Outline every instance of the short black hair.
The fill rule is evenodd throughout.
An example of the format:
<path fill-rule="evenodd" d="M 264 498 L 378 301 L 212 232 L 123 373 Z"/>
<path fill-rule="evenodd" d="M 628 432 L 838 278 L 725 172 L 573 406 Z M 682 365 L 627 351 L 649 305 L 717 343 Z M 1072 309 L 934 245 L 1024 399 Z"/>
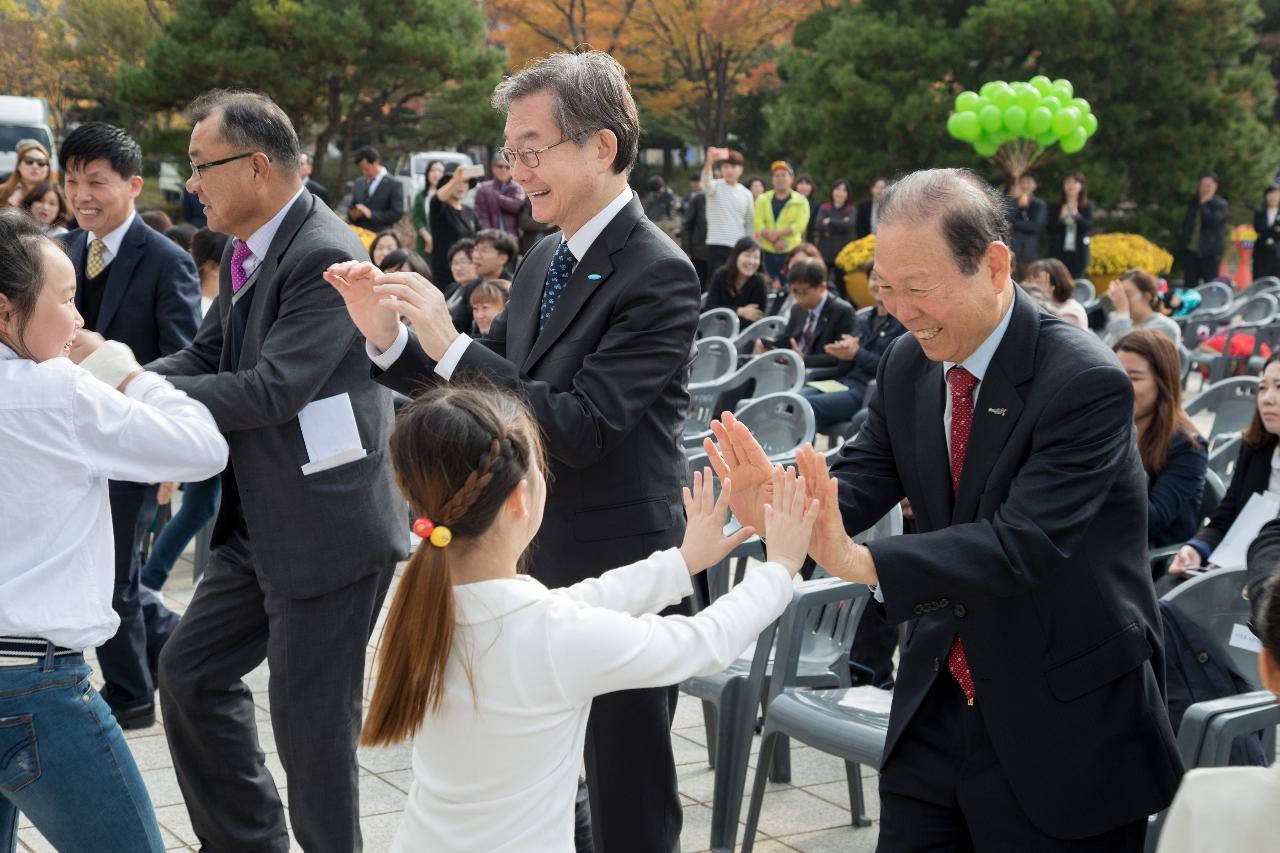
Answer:
<path fill-rule="evenodd" d="M 1216 183 L 1220 183 L 1218 176 L 1215 172 L 1211 171 L 1203 171 L 1199 176 L 1198 180 L 1202 180 L 1206 178 L 1212 179 Z"/>
<path fill-rule="evenodd" d="M 815 259 L 807 257 L 797 257 L 787 268 L 787 280 L 789 284 L 803 284 L 813 287 L 826 288 L 826 270 L 824 265 Z"/>
<path fill-rule="evenodd" d="M 355 152 L 353 163 L 359 164 L 361 161 L 372 163 L 380 162 L 380 153 L 377 148 L 370 146 L 363 146 Z"/>
<path fill-rule="evenodd" d="M 210 260 L 220 264 L 230 236 L 204 228 L 197 231 L 192 237 L 190 252 L 197 269 Z"/>
<path fill-rule="evenodd" d="M 500 254 L 505 254 L 509 263 L 517 258 L 519 247 L 513 236 L 497 229 L 484 229 L 477 234 L 474 240 L 475 244 L 487 242 Z"/>
<path fill-rule="evenodd" d="M 464 238 L 454 242 L 447 251 L 446 260 L 449 264 L 458 253 L 465 253 L 469 260 L 476 242 L 469 238 Z"/>
<path fill-rule="evenodd" d="M 664 188 L 665 187 L 665 183 L 661 176 L 653 175 L 647 180 L 647 187 L 649 191 L 653 191 L 655 192 Z"/>
<path fill-rule="evenodd" d="M 142 150 L 138 143 L 123 129 L 103 122 L 94 121 L 80 125 L 67 136 L 59 152 L 59 158 L 65 171 L 85 167 L 95 160 L 106 159 L 113 170 L 125 181 L 142 173 Z"/>
<path fill-rule="evenodd" d="M 196 227 L 187 223 L 182 223 L 172 226 L 164 231 L 164 236 L 173 242 L 186 252 L 190 253 L 191 245 L 192 240 L 197 231 Z"/>
<path fill-rule="evenodd" d="M 188 107 L 188 114 L 193 123 L 205 121 L 216 111 L 221 111 L 220 137 L 226 144 L 263 152 L 275 166 L 291 174 L 297 175 L 300 163 L 301 149 L 296 132 L 289 117 L 274 101 L 262 94 L 245 90 L 214 89 L 201 95 Z"/>
<path fill-rule="evenodd" d="M 385 271 L 394 271 L 406 267 L 412 272 L 416 273 L 429 281 L 434 281 L 429 266 L 423 257 L 413 250 L 400 248 L 390 252 L 384 257 L 382 266 Z"/>

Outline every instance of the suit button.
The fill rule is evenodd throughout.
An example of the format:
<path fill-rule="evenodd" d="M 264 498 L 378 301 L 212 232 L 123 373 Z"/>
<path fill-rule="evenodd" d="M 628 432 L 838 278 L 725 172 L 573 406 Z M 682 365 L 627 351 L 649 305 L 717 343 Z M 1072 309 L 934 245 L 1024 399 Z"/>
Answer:
<path fill-rule="evenodd" d="M 958 618 L 963 618 L 967 615 L 967 611 L 963 604 L 957 604 L 953 609 L 954 615 Z"/>
<path fill-rule="evenodd" d="M 939 604 L 941 607 L 945 607 L 949 606 L 949 600 L 944 597 L 940 599 Z"/>
<path fill-rule="evenodd" d="M 924 613 L 924 606 L 920 604 L 916 604 L 913 609 L 916 615 L 920 615 Z"/>
<path fill-rule="evenodd" d="M 1209 657 L 1207 652 L 1201 651 L 1197 656 L 1197 661 L 1202 664 L 1208 663 Z"/>
<path fill-rule="evenodd" d="M 939 671 L 941 667 L 940 658 L 933 658 L 933 668 L 935 672 Z"/>

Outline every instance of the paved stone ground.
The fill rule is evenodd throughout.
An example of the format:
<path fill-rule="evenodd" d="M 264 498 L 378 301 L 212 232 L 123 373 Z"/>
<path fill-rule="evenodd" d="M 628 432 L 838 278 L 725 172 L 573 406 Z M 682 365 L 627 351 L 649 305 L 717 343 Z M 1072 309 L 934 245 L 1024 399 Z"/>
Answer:
<path fill-rule="evenodd" d="M 874 850 L 879 827 L 852 828 L 843 761 L 803 746 L 792 745 L 792 785 L 768 785 L 755 851 L 762 853 L 782 853 L 786 851 L 860 853 Z M 683 695 L 678 706 L 672 740 L 684 810 L 683 853 L 709 849 L 713 771 L 708 767 L 700 702 Z M 376 853 L 389 850 L 403 810 L 411 776 L 409 745 L 393 748 L 360 750 L 360 800 L 365 851 Z M 150 793 L 169 850 L 198 850 L 198 842 L 192 830 L 172 766 L 161 721 L 151 729 L 126 734 Z M 259 737 L 282 795 L 287 797 L 288 781 L 275 750 L 266 691 L 267 669 L 265 664 L 245 679 L 256 695 Z M 165 602 L 176 611 L 184 610 L 192 595 L 192 564 L 186 559 L 180 562 L 164 591 Z M 17 848 L 26 852 L 55 850 L 24 818 Z M 877 819 L 879 811 L 875 771 L 864 768 L 869 815 Z M 374 646 L 371 642 L 368 666 L 372 667 Z M 757 735 L 752 754 L 759 748 Z M 376 643 L 382 623 L 373 637 Z"/>

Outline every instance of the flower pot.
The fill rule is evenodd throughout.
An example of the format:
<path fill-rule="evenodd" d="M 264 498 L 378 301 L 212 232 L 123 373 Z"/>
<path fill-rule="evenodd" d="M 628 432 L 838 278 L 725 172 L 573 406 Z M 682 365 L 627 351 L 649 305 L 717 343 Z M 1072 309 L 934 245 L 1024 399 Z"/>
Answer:
<path fill-rule="evenodd" d="M 847 293 L 857 308 L 863 308 L 873 304 L 873 300 L 870 294 L 868 284 L 869 280 L 868 273 L 860 270 L 845 273 L 844 281 Z"/>

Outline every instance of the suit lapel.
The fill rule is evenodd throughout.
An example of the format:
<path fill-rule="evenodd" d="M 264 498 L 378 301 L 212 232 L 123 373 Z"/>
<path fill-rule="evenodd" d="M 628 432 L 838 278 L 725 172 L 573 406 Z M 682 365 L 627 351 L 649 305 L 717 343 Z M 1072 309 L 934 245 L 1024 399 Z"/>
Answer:
<path fill-rule="evenodd" d="M 125 294 L 132 280 L 134 270 L 141 259 L 145 248 L 147 235 L 145 229 L 150 228 L 136 215 L 120 246 L 120 250 L 110 265 L 97 325 L 99 330 L 106 330 L 123 301 Z"/>
<path fill-rule="evenodd" d="M 921 436 L 916 462 L 925 502 L 923 509 L 926 516 L 923 530 L 942 529 L 952 514 L 952 508 L 949 455 L 943 428 L 943 419 L 945 408 L 945 384 L 942 378 L 942 364 L 925 359 L 922 352 L 920 357 L 925 366 L 915 385 L 915 408 Z"/>
<path fill-rule="evenodd" d="M 83 315 L 84 309 L 85 273 L 84 267 L 86 259 L 85 255 L 87 243 L 87 231 L 79 230 L 67 244 L 67 250 L 75 270 L 77 288 L 75 296 L 76 309 Z"/>
<path fill-rule="evenodd" d="M 551 258 L 560 241 L 560 233 L 554 232 L 538 241 L 527 254 L 517 271 L 513 281 L 510 300 L 507 308 L 505 354 L 507 359 L 514 364 L 523 366 L 531 351 L 538 333 L 537 325 L 543 288 Z"/>

